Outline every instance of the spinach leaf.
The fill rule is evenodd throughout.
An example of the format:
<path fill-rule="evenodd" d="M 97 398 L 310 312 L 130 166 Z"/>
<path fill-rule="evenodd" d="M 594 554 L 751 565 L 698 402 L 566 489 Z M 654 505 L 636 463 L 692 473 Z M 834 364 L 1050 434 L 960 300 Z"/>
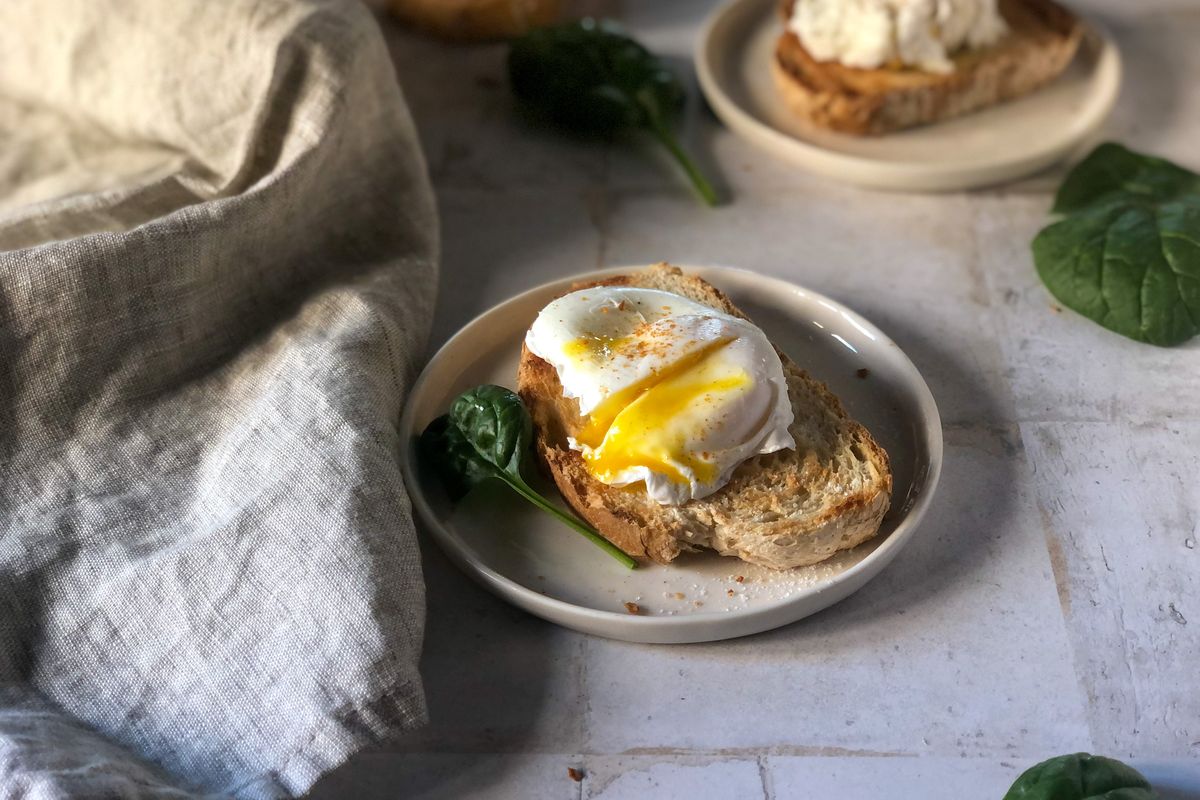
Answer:
<path fill-rule="evenodd" d="M 1116 760 L 1084 753 L 1078 753 L 1055 757 L 1034 766 L 1019 776 L 1002 800 L 1155 800 L 1157 796 L 1146 779 L 1136 770 Z"/>
<path fill-rule="evenodd" d="M 1109 329 L 1139 341 L 1165 346 L 1181 343 L 1200 333 L 1200 176 L 1159 158 L 1138 154 L 1114 143 L 1100 145 L 1068 175 L 1057 194 L 1054 210 L 1066 217 L 1044 228 L 1032 242 L 1033 255 L 1039 275 L 1053 295 L 1066 305 Z"/>
<path fill-rule="evenodd" d="M 651 132 L 677 160 L 706 204 L 715 205 L 717 193 L 681 147 L 670 126 L 670 118 L 683 106 L 685 94 L 678 80 L 659 58 L 625 34 L 614 22 L 586 19 L 576 22 L 533 30 L 513 42 L 507 61 L 511 84 L 517 98 L 564 128 L 588 135 L 610 136 L 623 128 L 640 128 Z"/>
<path fill-rule="evenodd" d="M 422 459 L 436 470 L 452 499 L 458 500 L 477 484 L 489 479 L 500 479 L 527 500 L 581 534 L 631 570 L 637 566 L 635 561 L 578 519 L 557 508 L 528 485 L 522 476 L 522 468 L 527 458 L 532 438 L 532 423 L 527 410 L 518 396 L 507 388 L 491 385 L 482 385 L 464 393 L 454 400 L 448 413 L 432 421 L 422 434 L 419 443 Z"/>

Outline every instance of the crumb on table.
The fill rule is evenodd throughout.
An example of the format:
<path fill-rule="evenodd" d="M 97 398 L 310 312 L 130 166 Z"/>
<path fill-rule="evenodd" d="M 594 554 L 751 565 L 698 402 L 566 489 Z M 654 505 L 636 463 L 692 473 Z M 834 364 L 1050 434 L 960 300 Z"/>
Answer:
<path fill-rule="evenodd" d="M 574 782 L 581 782 L 584 776 L 583 771 L 574 767 L 570 767 L 566 770 L 568 775 Z"/>
<path fill-rule="evenodd" d="M 627 612 L 630 614 L 636 615 L 641 613 L 641 608 L 637 603 L 631 602 L 625 602 L 624 606 Z"/>

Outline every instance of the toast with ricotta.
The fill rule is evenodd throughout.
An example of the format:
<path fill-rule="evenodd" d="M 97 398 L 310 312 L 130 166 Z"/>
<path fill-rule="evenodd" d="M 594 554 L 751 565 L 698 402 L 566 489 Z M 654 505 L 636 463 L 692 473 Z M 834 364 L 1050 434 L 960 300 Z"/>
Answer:
<path fill-rule="evenodd" d="M 836 61 L 818 61 L 807 51 L 796 34 L 788 29 L 777 41 L 772 69 L 779 95 L 794 114 L 818 127 L 855 135 L 878 135 L 964 115 L 1028 94 L 1059 76 L 1075 57 L 1084 31 L 1078 17 L 1051 0 L 999 0 L 998 9 L 1009 30 L 998 43 L 978 50 L 963 49 L 951 57 L 955 69 L 945 74 L 910 68 L 863 69 L 848 67 Z M 781 11 L 786 22 L 790 18 L 796 0 L 782 0 Z"/>
<path fill-rule="evenodd" d="M 706 548 L 771 568 L 784 569 L 816 563 L 874 537 L 890 504 L 892 477 L 887 455 L 864 427 L 850 418 L 835 395 L 779 352 L 794 416 L 790 430 L 797 448 L 751 457 L 736 468 L 727 484 L 712 494 L 677 505 L 662 505 L 649 498 L 641 483 L 619 488 L 600 482 L 589 472 L 580 453 L 568 447 L 568 437 L 575 436 L 587 421 L 579 415 L 577 400 L 565 397 L 555 368 L 523 346 L 518 375 L 518 391 L 533 417 L 536 456 L 574 511 L 629 555 L 668 564 L 682 552 Z M 572 291 L 599 285 L 632 286 L 669 291 L 733 316 L 747 319 L 724 294 L 706 282 L 664 263 L 640 272 L 573 287 Z"/>

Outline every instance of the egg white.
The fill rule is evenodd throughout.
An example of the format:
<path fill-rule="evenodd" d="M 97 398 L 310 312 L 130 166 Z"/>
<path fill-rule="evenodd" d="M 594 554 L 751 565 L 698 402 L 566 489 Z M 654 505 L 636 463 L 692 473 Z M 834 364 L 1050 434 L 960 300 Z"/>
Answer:
<path fill-rule="evenodd" d="M 629 411 L 609 428 L 603 443 L 570 440 L 571 447 L 581 452 L 596 478 L 615 487 L 644 482 L 647 495 L 660 504 L 676 505 L 709 495 L 726 484 L 734 470 L 749 457 L 796 446 L 788 429 L 794 418 L 779 357 L 761 330 L 746 321 L 668 292 L 632 287 L 596 287 L 561 296 L 543 309 L 525 337 L 528 349 L 554 366 L 566 397 L 577 399 L 581 416 L 605 421 L 614 408 Z M 674 398 L 667 414 L 650 403 L 660 396 Z M 626 456 L 643 449 L 657 454 L 640 464 Z M 631 403 L 648 391 L 658 393 L 646 396 L 636 409 Z M 681 384 L 690 394 L 668 391 Z M 696 380 L 712 381 L 711 391 Z M 620 468 L 600 469 L 614 461 Z"/>

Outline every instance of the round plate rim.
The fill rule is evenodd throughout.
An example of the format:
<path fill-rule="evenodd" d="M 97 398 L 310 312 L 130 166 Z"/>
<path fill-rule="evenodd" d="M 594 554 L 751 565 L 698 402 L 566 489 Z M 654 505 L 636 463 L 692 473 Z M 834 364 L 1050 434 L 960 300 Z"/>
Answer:
<path fill-rule="evenodd" d="M 861 581 L 865 584 L 882 570 L 912 537 L 933 500 L 941 474 L 944 442 L 940 414 L 928 384 L 904 351 L 872 322 L 832 298 L 787 280 L 736 267 L 680 265 L 683 270 L 711 280 L 720 287 L 721 277 L 768 285 L 789 293 L 800 292 L 836 311 L 877 337 L 881 346 L 891 346 L 912 378 L 922 416 L 926 419 L 930 439 L 929 465 L 924 489 L 889 536 L 859 562 L 822 583 L 792 597 L 771 604 L 724 615 L 720 619 L 741 622 L 742 632 L 723 635 L 679 636 L 678 632 L 713 627 L 714 616 L 700 615 L 681 617 L 639 616 L 581 606 L 538 593 L 471 557 L 442 522 L 421 491 L 415 469 L 416 409 L 437 365 L 472 329 L 495 312 L 527 302 L 531 296 L 564 289 L 576 282 L 601 279 L 646 268 L 644 264 L 593 270 L 543 282 L 486 309 L 467 322 L 430 357 L 412 387 L 400 418 L 400 469 L 413 507 L 438 546 L 460 569 L 502 599 L 554 623 L 587 632 L 562 620 L 573 616 L 599 625 L 612 624 L 635 631 L 627 641 L 682 643 L 717 640 L 760 632 L 795 622 L 820 609 L 763 628 L 747 624 L 853 581 L 880 562 L 877 571 Z M 669 637 L 656 638 L 655 633 L 673 632 Z M 824 608 L 844 598 L 839 597 L 820 607 Z"/>
<path fill-rule="evenodd" d="M 713 64 L 714 35 L 729 17 L 743 12 L 745 6 L 767 6 L 770 0 L 728 0 L 708 15 L 693 50 L 693 62 L 701 89 L 712 110 L 735 134 L 771 155 L 818 174 L 877 189 L 939 192 L 977 188 L 1023 177 L 1056 163 L 1097 132 L 1111 113 L 1120 92 L 1123 69 L 1119 49 L 1110 34 L 1100 25 L 1086 19 L 1081 47 L 1093 47 L 1097 50 L 1095 70 L 1101 71 L 1103 97 L 1094 107 L 1093 113 L 1074 135 L 1022 153 L 987 161 L 951 160 L 936 163 L 903 161 L 888 161 L 830 150 L 817 143 L 798 138 L 760 120 L 733 99 L 724 89 Z M 1036 145 L 1036 138 L 1030 137 L 1031 145 Z"/>

